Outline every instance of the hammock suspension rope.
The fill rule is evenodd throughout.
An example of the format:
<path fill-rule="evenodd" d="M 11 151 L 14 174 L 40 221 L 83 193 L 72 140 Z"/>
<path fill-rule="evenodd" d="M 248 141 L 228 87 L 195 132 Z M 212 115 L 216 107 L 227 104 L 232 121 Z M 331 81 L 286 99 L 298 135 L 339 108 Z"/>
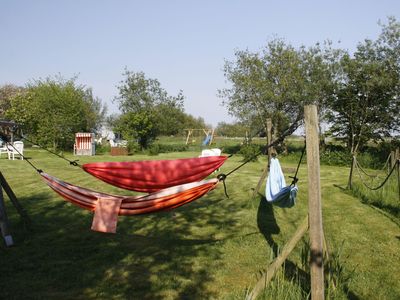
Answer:
<path fill-rule="evenodd" d="M 400 166 L 400 160 L 397 160 L 396 162 L 391 169 L 384 180 L 378 185 L 376 187 L 372 187 L 365 182 L 362 178 L 362 176 L 361 172 L 371 178 L 375 178 L 376 176 L 368 174 L 361 166 L 355 156 L 353 156 L 353 158 L 355 162 L 355 166 L 359 177 L 361 182 L 364 186 L 370 190 L 378 190 L 384 186 L 391 176 L 394 171 L 399 164 Z"/>

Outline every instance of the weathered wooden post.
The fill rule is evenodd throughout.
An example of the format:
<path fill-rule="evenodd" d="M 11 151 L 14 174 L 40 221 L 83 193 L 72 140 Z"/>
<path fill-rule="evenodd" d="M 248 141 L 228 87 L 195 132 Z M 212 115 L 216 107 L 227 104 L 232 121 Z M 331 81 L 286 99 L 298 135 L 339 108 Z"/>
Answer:
<path fill-rule="evenodd" d="M 0 228 L 1 234 L 4 240 L 7 247 L 14 245 L 13 241 L 9 228 L 8 218 L 7 216 L 3 195 L 2 188 L 0 185 Z"/>
<path fill-rule="evenodd" d="M 398 157 L 397 162 L 397 176 L 398 186 L 398 190 L 399 202 L 400 200 L 400 157 Z"/>
<path fill-rule="evenodd" d="M 254 199 L 258 193 L 264 181 L 268 174 L 269 170 L 269 169 L 273 147 L 268 147 L 267 151 L 268 157 L 268 162 L 266 167 L 263 172 L 255 189 L 252 197 Z M 267 134 L 267 145 L 269 145 L 272 141 L 272 120 L 271 118 L 267 118 L 266 124 Z"/>
<path fill-rule="evenodd" d="M 397 163 L 397 188 L 399 191 L 399 202 L 400 200 L 400 152 L 398 147 L 396 151 Z"/>
<path fill-rule="evenodd" d="M 316 105 L 306 105 L 304 108 L 305 122 L 308 177 L 309 212 L 310 247 L 311 245 L 310 254 L 311 288 L 311 299 L 316 300 L 324 299 L 324 280 L 323 257 L 323 235 L 322 212 L 320 182 L 319 138 L 318 131 L 318 117 Z"/>
<path fill-rule="evenodd" d="M 353 154 L 352 159 L 350 173 L 349 175 L 348 186 L 349 189 L 352 189 L 352 185 L 353 173 L 356 161 L 356 159 L 354 155 Z"/>
<path fill-rule="evenodd" d="M 396 162 L 396 156 L 395 151 L 391 151 L 390 156 L 390 166 L 388 168 L 389 171 L 393 168 Z"/>
<path fill-rule="evenodd" d="M 272 119 L 270 118 L 268 118 L 266 122 L 267 130 L 267 145 L 271 143 L 272 141 Z M 271 160 L 271 156 L 274 149 L 272 148 L 274 147 L 270 147 L 267 149 L 268 157 L 268 171 L 269 169 L 269 168 Z"/>

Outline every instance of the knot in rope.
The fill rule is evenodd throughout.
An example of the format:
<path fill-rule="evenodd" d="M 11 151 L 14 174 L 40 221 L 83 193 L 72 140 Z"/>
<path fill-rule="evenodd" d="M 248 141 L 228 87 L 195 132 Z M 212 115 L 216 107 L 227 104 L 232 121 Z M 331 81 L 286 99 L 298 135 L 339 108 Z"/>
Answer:
<path fill-rule="evenodd" d="M 229 198 L 229 195 L 228 195 L 225 181 L 227 177 L 227 175 L 222 173 L 223 174 L 219 174 L 217 177 L 218 180 L 223 182 L 224 190 L 224 192 L 227 198 Z"/>
<path fill-rule="evenodd" d="M 76 166 L 80 166 L 79 165 L 77 162 L 80 160 L 72 160 L 74 161 L 69 161 L 70 165 Z"/>
<path fill-rule="evenodd" d="M 292 186 L 296 185 L 296 183 L 297 183 L 299 179 L 295 176 L 290 176 L 288 177 L 293 179 L 291 185 Z"/>

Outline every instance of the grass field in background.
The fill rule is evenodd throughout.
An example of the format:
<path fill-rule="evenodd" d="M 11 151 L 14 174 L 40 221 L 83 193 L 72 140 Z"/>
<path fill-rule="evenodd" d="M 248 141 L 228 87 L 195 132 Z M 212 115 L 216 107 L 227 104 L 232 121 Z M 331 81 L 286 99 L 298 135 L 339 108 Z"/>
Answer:
<path fill-rule="evenodd" d="M 26 229 L 7 197 L 6 204 L 15 246 L 10 248 L 0 245 L 0 299 L 242 299 L 274 257 L 274 249 L 281 249 L 307 214 L 307 169 L 305 163 L 300 168 L 298 202 L 294 208 L 285 209 L 269 206 L 262 197 L 251 198 L 252 190 L 256 185 L 266 163 L 263 157 L 246 165 L 228 177 L 226 181 L 229 198 L 225 197 L 222 185 L 201 199 L 173 211 L 140 216 L 120 217 L 116 234 L 104 234 L 91 231 L 92 214 L 66 202 L 47 187 L 38 174 L 23 160 L 9 161 L 4 156 L 0 158 L 0 169 L 10 184 L 32 221 L 31 230 Z M 342 189 L 347 183 L 349 168 L 321 166 L 321 176 L 324 228 L 331 256 L 337 257 L 339 283 L 336 290 L 330 289 L 329 299 L 400 299 L 400 226 L 380 210 L 364 204 L 357 198 Z M 260 299 L 304 299 L 310 290 L 307 267 L 302 261 L 302 251 L 307 248 L 306 238 L 295 249 L 269 287 Z M 68 182 L 99 191 L 125 195 L 131 193 L 108 185 L 60 159 L 39 149 L 27 149 L 25 155 L 46 172 Z M 200 151 L 162 154 L 156 156 L 137 155 L 122 157 L 104 155 L 92 157 L 79 157 L 79 162 L 141 160 L 146 159 L 169 159 L 198 156 Z M 226 173 L 241 163 L 241 157 L 234 155 L 219 170 Z M 286 176 L 292 175 L 297 163 L 282 157 L 281 162 Z M 77 158 L 67 154 L 70 159 Z"/>

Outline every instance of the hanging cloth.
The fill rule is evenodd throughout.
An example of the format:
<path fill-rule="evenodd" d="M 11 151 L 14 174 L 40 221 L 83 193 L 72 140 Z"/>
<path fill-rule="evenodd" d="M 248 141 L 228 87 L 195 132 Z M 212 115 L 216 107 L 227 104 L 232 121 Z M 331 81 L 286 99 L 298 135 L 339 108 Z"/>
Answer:
<path fill-rule="evenodd" d="M 203 196 L 216 187 L 219 179 L 212 179 L 175 186 L 142 196 L 119 196 L 98 192 L 71 184 L 45 173 L 39 173 L 45 181 L 47 185 L 60 195 L 66 200 L 82 208 L 97 212 L 97 216 L 92 225 L 93 230 L 108 232 L 115 232 L 116 224 L 116 219 L 118 215 L 135 215 L 170 210 L 191 202 Z M 116 204 L 111 201 L 117 202 Z"/>
<path fill-rule="evenodd" d="M 155 160 L 128 162 L 111 162 L 89 163 L 82 166 L 85 171 L 98 178 L 110 184 L 124 189 L 149 193 L 164 189 L 169 187 L 202 180 L 219 168 L 220 168 L 227 158 L 226 156 L 212 156 L 208 157 L 191 158 L 171 160 Z"/>
<path fill-rule="evenodd" d="M 286 182 L 278 159 L 276 158 L 271 158 L 270 170 L 266 185 L 266 191 L 265 193 L 267 201 L 276 205 L 280 207 L 286 207 L 288 208 L 294 206 L 296 199 L 298 189 L 296 185 L 286 186 Z"/>

